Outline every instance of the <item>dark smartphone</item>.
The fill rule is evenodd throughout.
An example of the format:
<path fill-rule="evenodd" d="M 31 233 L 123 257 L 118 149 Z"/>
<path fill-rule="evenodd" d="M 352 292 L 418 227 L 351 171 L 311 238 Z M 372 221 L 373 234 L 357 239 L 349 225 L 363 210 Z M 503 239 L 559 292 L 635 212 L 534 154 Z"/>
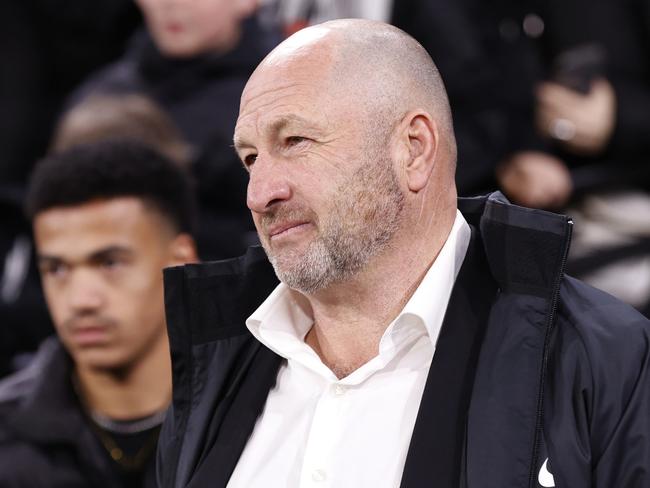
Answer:
<path fill-rule="evenodd" d="M 593 80 L 604 75 L 606 55 L 604 48 L 600 45 L 595 43 L 589 43 L 576 46 L 560 53 L 555 59 L 553 65 L 553 80 L 566 87 L 585 94 L 589 92 Z"/>

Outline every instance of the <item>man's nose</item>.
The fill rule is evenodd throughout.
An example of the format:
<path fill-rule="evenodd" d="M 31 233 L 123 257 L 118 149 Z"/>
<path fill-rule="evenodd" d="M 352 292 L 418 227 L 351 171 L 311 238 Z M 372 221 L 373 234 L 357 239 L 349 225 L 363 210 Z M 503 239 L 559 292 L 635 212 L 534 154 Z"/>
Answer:
<path fill-rule="evenodd" d="M 91 311 L 101 308 L 104 303 L 105 295 L 100 279 L 91 269 L 77 269 L 73 274 L 68 285 L 68 302 L 71 308 L 77 311 Z"/>
<path fill-rule="evenodd" d="M 255 213 L 264 213 L 278 203 L 285 201 L 290 199 L 292 193 L 290 184 L 285 170 L 282 165 L 274 163 L 270 158 L 259 155 L 251 169 L 249 179 L 247 194 L 247 204 L 250 210 Z"/>

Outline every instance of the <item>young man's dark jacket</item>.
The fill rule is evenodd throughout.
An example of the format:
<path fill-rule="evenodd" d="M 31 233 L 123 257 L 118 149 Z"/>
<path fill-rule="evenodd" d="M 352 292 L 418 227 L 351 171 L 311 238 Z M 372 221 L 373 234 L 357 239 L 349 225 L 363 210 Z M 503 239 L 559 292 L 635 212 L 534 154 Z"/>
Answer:
<path fill-rule="evenodd" d="M 567 217 L 510 205 L 499 193 L 486 197 L 459 200 L 459 207 L 472 229 L 472 239 L 451 296 L 419 410 L 402 479 L 401 487 L 430 487 L 513 488 L 528 487 L 597 488 L 650 487 L 650 325 L 642 315 L 608 295 L 562 274 L 570 241 L 572 223 Z M 167 269 L 165 273 L 166 303 L 173 361 L 174 389 L 173 406 L 161 433 L 157 467 L 161 487 L 225 487 L 254 427 L 283 360 L 254 339 L 245 326 L 245 320 L 278 283 L 261 249 L 251 249 L 247 255 L 237 260 Z"/>
<path fill-rule="evenodd" d="M 83 413 L 71 380 L 72 362 L 62 345 L 56 338 L 46 340 L 29 366 L 0 383 L 0 488 L 122 488 L 125 484 Z M 149 461 L 144 472 L 141 487 L 146 488 L 156 487 L 153 462 Z"/>

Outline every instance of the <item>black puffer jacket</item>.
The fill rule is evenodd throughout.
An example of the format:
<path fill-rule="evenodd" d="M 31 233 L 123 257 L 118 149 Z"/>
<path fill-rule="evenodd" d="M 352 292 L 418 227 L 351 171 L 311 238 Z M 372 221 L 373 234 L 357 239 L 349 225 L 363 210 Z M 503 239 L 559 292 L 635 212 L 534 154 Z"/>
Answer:
<path fill-rule="evenodd" d="M 57 338 L 50 338 L 44 342 L 30 366 L 0 383 L 0 488 L 123 488 L 126 482 L 122 480 L 83 413 L 71 381 L 72 362 Z M 142 488 L 152 488 L 156 487 L 153 461 L 149 461 L 142 478 Z M 140 484 L 139 480 L 133 477 L 134 483 Z"/>
<path fill-rule="evenodd" d="M 459 208 L 472 228 L 471 244 L 451 295 L 413 433 L 401 487 L 530 488 L 534 487 L 587 488 L 650 488 L 650 323 L 634 310 L 602 292 L 563 275 L 572 223 L 564 216 L 509 205 L 499 193 L 486 197 L 459 200 Z M 166 304 L 173 359 L 174 404 L 161 433 L 158 456 L 158 476 L 161 487 L 225 487 L 275 381 L 282 359 L 256 341 L 245 327 L 245 318 L 260 304 L 277 282 L 262 250 L 254 249 L 238 260 L 173 268 L 166 271 Z"/>

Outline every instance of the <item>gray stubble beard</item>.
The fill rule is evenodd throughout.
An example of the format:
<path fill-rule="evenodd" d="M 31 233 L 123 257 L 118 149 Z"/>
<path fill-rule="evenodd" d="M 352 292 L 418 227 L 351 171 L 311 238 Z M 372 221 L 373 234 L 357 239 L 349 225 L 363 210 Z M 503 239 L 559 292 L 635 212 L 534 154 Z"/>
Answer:
<path fill-rule="evenodd" d="M 333 204 L 331 215 L 321 216 L 320 234 L 309 243 L 304 251 L 289 250 L 275 256 L 267 244 L 264 247 L 279 279 L 291 288 L 305 294 L 313 294 L 334 284 L 346 281 L 365 268 L 371 259 L 385 250 L 400 227 L 404 205 L 404 198 L 390 160 L 383 155 L 361 164 L 348 181 L 338 187 L 336 194 L 338 200 Z"/>

